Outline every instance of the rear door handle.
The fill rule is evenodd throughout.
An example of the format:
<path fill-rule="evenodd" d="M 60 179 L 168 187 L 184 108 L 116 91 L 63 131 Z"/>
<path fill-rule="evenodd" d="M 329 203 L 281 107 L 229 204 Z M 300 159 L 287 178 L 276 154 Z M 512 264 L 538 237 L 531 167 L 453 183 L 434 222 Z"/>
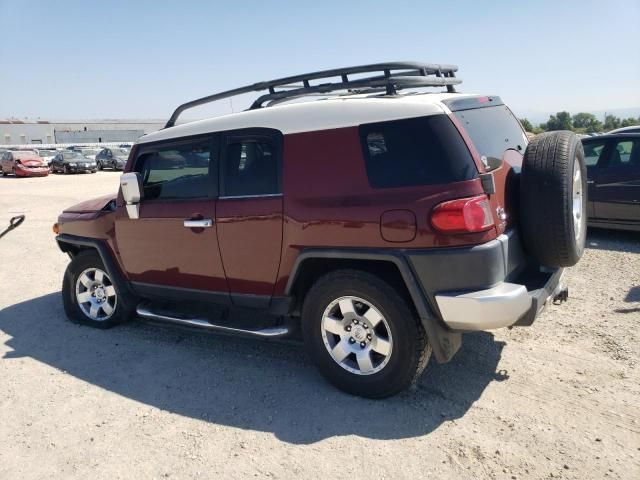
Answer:
<path fill-rule="evenodd" d="M 211 219 L 185 219 L 184 222 L 184 227 L 189 228 L 209 228 L 213 226 L 213 220 Z"/>
<path fill-rule="evenodd" d="M 594 180 L 587 180 L 587 184 L 593 184 L 595 183 Z"/>

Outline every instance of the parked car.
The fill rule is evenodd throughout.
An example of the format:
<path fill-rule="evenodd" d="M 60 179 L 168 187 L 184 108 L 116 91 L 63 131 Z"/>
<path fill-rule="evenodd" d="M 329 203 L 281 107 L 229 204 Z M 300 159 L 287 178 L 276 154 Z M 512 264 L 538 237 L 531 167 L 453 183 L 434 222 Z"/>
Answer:
<path fill-rule="evenodd" d="M 177 108 L 164 129 L 141 137 L 134 147 L 118 193 L 80 203 L 62 212 L 54 229 L 59 247 L 72 258 L 63 278 L 64 311 L 72 321 L 100 328 L 112 327 L 134 316 L 213 331 L 264 338 L 282 338 L 299 328 L 311 357 L 329 382 L 350 393 L 377 399 L 404 390 L 421 374 L 432 354 L 438 362 L 448 362 L 460 347 L 462 332 L 531 325 L 548 300 L 567 300 L 562 268 L 578 263 L 584 249 L 586 225 L 586 173 L 580 140 L 571 132 L 548 132 L 528 141 L 517 119 L 499 97 L 456 93 L 456 66 L 398 62 L 310 73 L 252 85 L 190 102 Z M 191 107 L 255 91 L 264 92 L 247 111 L 175 126 L 179 114 Z M 313 102 L 285 102 L 318 92 L 317 83 L 324 93 L 344 93 Z M 429 88 L 447 88 L 447 93 L 403 93 L 403 89 Z M 238 308 L 255 310 L 242 320 L 227 313 Z"/>
<path fill-rule="evenodd" d="M 30 150 L 19 150 L 11 151 L 4 152 L 0 158 L 0 165 L 3 176 L 7 176 L 8 174 L 12 174 L 18 177 L 45 176 L 49 175 L 49 168 L 35 152 Z"/>
<path fill-rule="evenodd" d="M 129 150 L 119 147 L 110 147 L 102 149 L 97 155 L 96 158 L 98 169 L 103 170 L 104 168 L 108 168 L 116 170 L 123 170 L 129 155 Z"/>
<path fill-rule="evenodd" d="M 88 159 L 79 151 L 66 150 L 57 153 L 51 163 L 51 171 L 54 173 L 71 173 L 88 172 L 95 173 L 97 169 L 96 161 L 92 161 Z"/>
<path fill-rule="evenodd" d="M 58 152 L 56 150 L 50 149 L 38 149 L 36 152 L 43 162 L 47 164 L 49 167 L 53 159 Z"/>
<path fill-rule="evenodd" d="M 588 184 L 588 222 L 590 226 L 640 231 L 640 133 L 608 134 L 582 140 L 587 168 Z"/>
<path fill-rule="evenodd" d="M 86 159 L 91 161 L 96 162 L 96 158 L 98 154 L 99 154 L 101 150 L 100 148 L 88 147 L 80 147 L 82 148 L 77 148 L 76 151 L 79 151 Z"/>
<path fill-rule="evenodd" d="M 608 134 L 629 133 L 640 133 L 640 125 L 635 125 L 637 126 L 632 126 L 624 127 L 609 131 Z"/>

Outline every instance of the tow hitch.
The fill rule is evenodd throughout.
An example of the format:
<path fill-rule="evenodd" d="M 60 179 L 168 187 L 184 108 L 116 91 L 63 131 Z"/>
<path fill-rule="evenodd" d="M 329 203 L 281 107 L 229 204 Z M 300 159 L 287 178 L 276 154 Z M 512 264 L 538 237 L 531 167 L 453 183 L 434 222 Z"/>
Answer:
<path fill-rule="evenodd" d="M 558 305 L 568 300 L 568 287 L 563 287 L 562 289 L 553 296 L 553 303 L 554 305 Z"/>

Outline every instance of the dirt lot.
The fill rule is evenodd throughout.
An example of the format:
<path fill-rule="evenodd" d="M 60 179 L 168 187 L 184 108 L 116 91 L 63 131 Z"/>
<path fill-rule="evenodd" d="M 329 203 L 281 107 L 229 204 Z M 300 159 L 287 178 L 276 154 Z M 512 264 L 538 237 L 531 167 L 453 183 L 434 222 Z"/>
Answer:
<path fill-rule="evenodd" d="M 63 207 L 117 188 L 118 174 L 101 172 L 94 175 L 54 176 L 42 179 L 0 178 L 0 227 L 14 214 L 26 213 L 27 222 L 0 242 L 0 478 L 257 478 L 576 478 L 640 478 L 640 235 L 591 230 L 584 260 L 569 272 L 570 301 L 561 307 L 551 306 L 531 328 L 465 335 L 463 348 L 449 365 L 431 364 L 415 389 L 385 401 L 356 399 L 333 389 L 317 373 L 300 347 L 198 334 L 135 322 L 109 331 L 98 331 L 66 322 L 59 292 L 67 257 L 57 249 L 50 227 Z"/>

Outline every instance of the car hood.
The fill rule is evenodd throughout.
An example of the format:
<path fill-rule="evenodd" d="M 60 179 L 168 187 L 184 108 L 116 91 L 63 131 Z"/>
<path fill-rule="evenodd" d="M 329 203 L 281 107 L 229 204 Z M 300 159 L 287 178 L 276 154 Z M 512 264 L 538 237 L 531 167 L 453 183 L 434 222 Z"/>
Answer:
<path fill-rule="evenodd" d="M 65 213 L 87 213 L 100 211 L 104 209 L 110 202 L 115 200 L 117 195 L 115 194 L 108 194 L 76 204 L 64 210 Z"/>
<path fill-rule="evenodd" d="M 30 167 L 46 167 L 46 164 L 44 163 L 39 159 L 20 159 L 20 163 L 25 166 Z"/>

